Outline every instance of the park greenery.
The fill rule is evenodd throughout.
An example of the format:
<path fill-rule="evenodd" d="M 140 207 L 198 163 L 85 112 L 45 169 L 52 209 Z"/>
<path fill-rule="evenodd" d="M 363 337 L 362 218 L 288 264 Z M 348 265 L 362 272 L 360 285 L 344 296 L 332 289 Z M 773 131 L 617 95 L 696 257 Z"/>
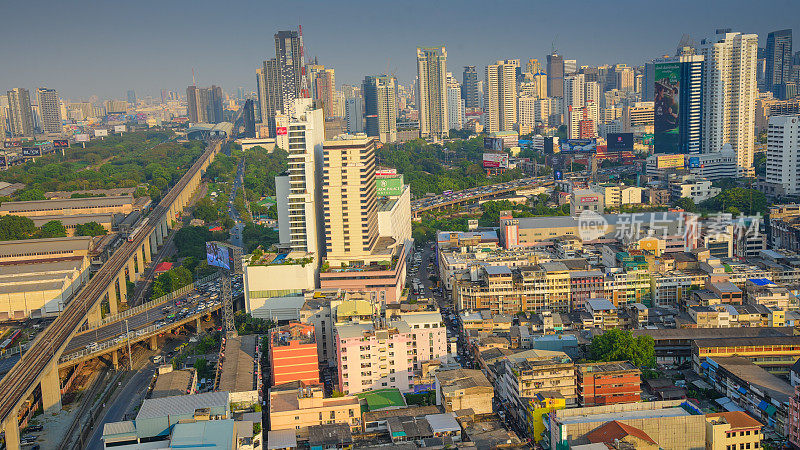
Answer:
<path fill-rule="evenodd" d="M 224 241 L 228 239 L 228 232 L 210 232 L 207 227 L 201 226 L 185 226 L 177 230 L 174 240 L 178 258 L 193 257 L 199 261 L 206 259 L 206 242 L 211 241 Z"/>
<path fill-rule="evenodd" d="M 588 360 L 596 362 L 628 361 L 637 367 L 644 368 L 650 368 L 655 367 L 656 360 L 655 359 L 654 342 L 652 337 L 647 335 L 641 335 L 635 338 L 629 330 L 611 329 L 600 335 L 594 337 L 588 347 Z"/>
<path fill-rule="evenodd" d="M 15 193 L 10 200 L 31 200 L 44 199 L 44 192 L 137 187 L 136 195 L 150 195 L 156 202 L 166 190 L 180 178 L 204 150 L 204 145 L 200 140 L 180 144 L 172 141 L 173 133 L 166 131 L 141 131 L 112 136 L 86 143 L 86 149 L 76 145 L 65 150 L 63 157 L 59 152 L 37 158 L 20 165 L 10 167 L 0 174 L 0 181 L 26 184 L 25 188 Z"/>
<path fill-rule="evenodd" d="M 770 204 L 765 195 L 761 192 L 754 189 L 739 187 L 733 187 L 725 186 L 720 194 L 714 197 L 697 204 L 690 198 L 682 198 L 677 201 L 676 206 L 681 208 L 688 212 L 698 213 L 704 215 L 712 214 L 721 212 L 733 214 L 733 216 L 745 215 L 766 214 Z"/>
<path fill-rule="evenodd" d="M 481 166 L 484 149 L 483 139 L 479 137 L 466 140 L 453 140 L 440 144 L 428 143 L 421 139 L 395 144 L 387 144 L 376 151 L 377 165 L 394 168 L 404 176 L 404 181 L 411 186 L 412 194 L 419 197 L 429 193 L 438 194 L 447 190 L 460 190 L 513 180 L 524 176 L 519 169 L 510 170 L 501 175 L 488 177 Z"/>
<path fill-rule="evenodd" d="M 279 241 L 278 232 L 270 227 L 249 222 L 245 224 L 245 226 L 242 232 L 243 250 L 245 254 L 249 254 L 259 247 L 267 251 L 273 245 Z"/>

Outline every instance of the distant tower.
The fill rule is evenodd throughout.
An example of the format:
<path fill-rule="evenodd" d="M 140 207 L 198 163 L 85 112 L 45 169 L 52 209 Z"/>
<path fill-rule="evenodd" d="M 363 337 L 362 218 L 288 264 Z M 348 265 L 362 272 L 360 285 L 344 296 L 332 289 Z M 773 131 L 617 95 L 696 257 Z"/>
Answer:
<path fill-rule="evenodd" d="M 30 95 L 28 90 L 23 88 L 16 88 L 7 92 L 8 104 L 8 110 L 10 130 L 12 136 L 34 136 L 33 116 L 30 99 Z"/>
<path fill-rule="evenodd" d="M 417 72 L 418 78 L 417 107 L 419 111 L 420 129 L 420 135 L 425 138 L 430 137 L 436 139 L 446 138 L 449 134 L 447 112 L 447 94 L 446 79 L 447 69 L 446 65 L 447 57 L 447 50 L 443 47 L 417 47 Z"/>

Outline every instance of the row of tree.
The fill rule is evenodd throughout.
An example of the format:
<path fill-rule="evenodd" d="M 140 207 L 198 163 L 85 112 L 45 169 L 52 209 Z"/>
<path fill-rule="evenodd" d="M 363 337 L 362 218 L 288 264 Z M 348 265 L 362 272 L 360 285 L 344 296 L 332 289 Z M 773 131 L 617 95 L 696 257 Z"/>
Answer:
<path fill-rule="evenodd" d="M 66 228 L 60 220 L 53 220 L 46 223 L 40 227 L 36 227 L 34 222 L 31 218 L 12 215 L 7 215 L 0 218 L 0 241 L 32 239 L 66 237 L 67 233 Z M 104 235 L 108 232 L 103 226 L 96 222 L 90 222 L 83 224 L 78 224 L 75 229 L 75 236 L 95 236 Z"/>

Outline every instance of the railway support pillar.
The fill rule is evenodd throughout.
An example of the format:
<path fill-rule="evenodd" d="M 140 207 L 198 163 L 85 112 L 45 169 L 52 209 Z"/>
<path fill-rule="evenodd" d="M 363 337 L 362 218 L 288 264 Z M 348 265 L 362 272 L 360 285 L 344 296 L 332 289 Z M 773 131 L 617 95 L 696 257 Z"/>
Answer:
<path fill-rule="evenodd" d="M 112 282 L 109 286 L 107 292 L 109 307 L 109 313 L 115 316 L 118 312 L 118 304 L 116 288 L 117 284 Z"/>
<path fill-rule="evenodd" d="M 202 327 L 202 322 L 201 317 L 198 317 L 196 320 L 195 327 L 196 325 L 196 333 L 199 333 Z"/>
<path fill-rule="evenodd" d="M 145 262 L 150 263 L 152 260 L 152 255 L 150 242 L 150 238 L 148 236 L 148 238 L 144 240 L 144 245 L 143 249 L 144 257 Z"/>
<path fill-rule="evenodd" d="M 139 246 L 135 252 L 137 265 L 138 274 L 141 275 L 144 273 L 144 250 L 143 246 Z"/>
<path fill-rule="evenodd" d="M 163 244 L 164 238 L 163 225 L 163 221 L 157 224 L 156 229 L 156 239 L 157 247 L 161 247 Z"/>
<path fill-rule="evenodd" d="M 149 340 L 149 349 L 152 351 L 158 349 L 157 336 L 152 336 Z"/>
<path fill-rule="evenodd" d="M 99 302 L 92 307 L 88 310 L 87 315 L 87 324 L 91 325 L 99 323 L 102 319 L 101 309 Z"/>
<path fill-rule="evenodd" d="M 120 303 L 127 303 L 127 286 L 125 278 L 124 269 L 118 274 L 117 280 Z"/>
<path fill-rule="evenodd" d="M 148 241 L 150 246 L 151 252 L 151 257 L 155 255 L 159 246 L 156 235 L 157 235 L 159 227 L 155 227 L 154 230 L 149 237 Z"/>
<path fill-rule="evenodd" d="M 137 281 L 136 267 L 134 258 L 135 254 L 135 253 L 129 258 L 128 263 L 128 267 L 129 281 L 133 283 Z"/>
<path fill-rule="evenodd" d="M 21 448 L 20 443 L 20 433 L 18 421 L 19 413 L 18 406 L 16 406 L 10 413 L 2 425 L 3 430 L 5 434 L 5 448 L 9 450 L 18 450 Z"/>
<path fill-rule="evenodd" d="M 119 351 L 114 349 L 111 353 L 112 365 L 115 371 L 119 369 Z"/>
<path fill-rule="evenodd" d="M 62 407 L 61 400 L 61 391 L 60 380 L 58 370 L 58 359 L 54 358 L 52 362 L 45 368 L 40 382 L 43 410 L 46 412 L 54 414 L 60 411 Z"/>

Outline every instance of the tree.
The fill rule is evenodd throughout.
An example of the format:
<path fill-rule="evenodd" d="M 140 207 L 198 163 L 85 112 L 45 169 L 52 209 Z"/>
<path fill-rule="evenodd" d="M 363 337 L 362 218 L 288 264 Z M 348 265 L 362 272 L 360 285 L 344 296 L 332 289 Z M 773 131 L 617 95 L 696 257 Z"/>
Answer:
<path fill-rule="evenodd" d="M 213 233 L 203 226 L 191 226 L 180 228 L 176 233 L 174 241 L 177 251 L 178 257 L 187 257 L 192 256 L 199 260 L 205 260 L 206 250 L 206 242 L 214 240 Z"/>
<path fill-rule="evenodd" d="M 682 209 L 687 212 L 697 212 L 697 207 L 695 203 L 692 199 L 688 197 L 684 197 L 679 199 L 675 204 L 675 206 Z"/>
<path fill-rule="evenodd" d="M 80 236 L 99 236 L 106 235 L 107 231 L 102 225 L 95 221 L 94 221 L 76 225 L 75 235 Z"/>
<path fill-rule="evenodd" d="M 203 220 L 207 222 L 213 222 L 219 218 L 219 212 L 213 202 L 208 198 L 201 198 L 197 203 L 194 209 L 192 214 L 195 218 Z"/>
<path fill-rule="evenodd" d="M 21 191 L 17 196 L 18 201 L 26 201 L 45 200 L 46 198 L 42 190 L 34 188 L 28 189 Z"/>
<path fill-rule="evenodd" d="M 278 242 L 279 237 L 276 231 L 269 227 L 249 222 L 245 226 L 242 232 L 242 238 L 245 253 L 250 253 L 259 246 L 264 249 L 268 249 L 274 244 Z"/>
<path fill-rule="evenodd" d="M 52 220 L 42 225 L 42 226 L 38 234 L 37 234 L 39 238 L 45 238 L 66 237 L 66 229 L 61 221 L 57 220 Z"/>
<path fill-rule="evenodd" d="M 31 218 L 12 215 L 7 215 L 0 218 L 0 241 L 27 239 L 32 237 L 37 231 L 37 229 L 32 219 Z"/>
<path fill-rule="evenodd" d="M 629 330 L 612 329 L 607 331 L 601 335 L 594 337 L 589 346 L 589 353 L 591 361 L 629 361 L 637 367 L 655 367 L 655 361 L 654 342 L 652 337 L 647 335 L 642 335 L 634 338 Z"/>

